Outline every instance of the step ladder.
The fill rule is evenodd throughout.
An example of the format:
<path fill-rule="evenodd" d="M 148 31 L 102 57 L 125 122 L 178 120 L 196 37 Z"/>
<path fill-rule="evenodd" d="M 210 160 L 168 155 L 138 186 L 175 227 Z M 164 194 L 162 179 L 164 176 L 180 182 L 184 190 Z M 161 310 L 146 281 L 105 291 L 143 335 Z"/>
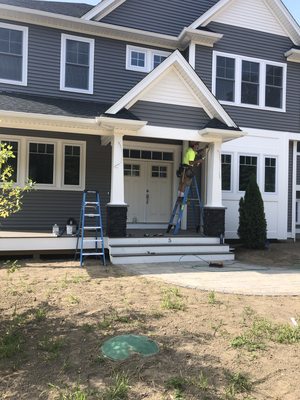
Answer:
<path fill-rule="evenodd" d="M 201 199 L 196 177 L 194 175 L 191 185 L 186 187 L 184 193 L 184 197 L 178 197 L 175 204 L 172 212 L 167 230 L 167 233 L 170 233 L 173 229 L 173 235 L 177 235 L 180 229 L 184 211 L 188 201 L 192 203 L 196 232 L 199 233 L 203 226 L 203 205 Z M 196 203 L 199 208 L 199 217 L 198 222 L 196 216 Z"/>
<path fill-rule="evenodd" d="M 84 258 L 88 256 L 101 257 L 104 265 L 105 265 L 105 258 L 103 234 L 101 211 L 100 196 L 98 191 L 86 190 L 83 193 L 79 227 L 77 235 L 77 240 L 75 258 L 76 259 L 78 254 L 80 254 L 80 266 L 82 267 L 84 263 Z M 93 248 L 85 249 L 87 243 L 93 243 Z M 95 234 L 92 236 L 88 235 L 88 232 Z"/>

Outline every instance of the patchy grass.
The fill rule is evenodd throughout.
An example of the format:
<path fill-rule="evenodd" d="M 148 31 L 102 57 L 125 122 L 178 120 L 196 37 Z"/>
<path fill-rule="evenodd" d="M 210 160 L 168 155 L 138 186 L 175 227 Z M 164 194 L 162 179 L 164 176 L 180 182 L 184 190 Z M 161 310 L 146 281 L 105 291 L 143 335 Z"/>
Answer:
<path fill-rule="evenodd" d="M 45 336 L 38 342 L 37 349 L 47 353 L 46 359 L 56 359 L 59 355 L 61 351 L 65 344 L 65 340 L 62 338 L 56 338 L 49 336 Z"/>
<path fill-rule="evenodd" d="M 129 379 L 127 375 L 123 373 L 119 374 L 117 374 L 113 379 L 113 381 L 111 385 L 106 389 L 103 395 L 103 400 L 123 400 L 128 399 L 129 387 Z"/>
<path fill-rule="evenodd" d="M 287 324 L 275 324 L 268 320 L 263 318 L 255 317 L 250 328 L 246 330 L 243 334 L 234 338 L 231 342 L 231 346 L 235 348 L 244 348 L 249 351 L 265 350 L 267 347 L 267 342 L 272 342 L 284 344 L 294 344 L 300 342 L 300 327 L 293 327 Z"/>
<path fill-rule="evenodd" d="M 162 304 L 162 308 L 169 310 L 182 311 L 186 310 L 186 306 L 184 302 L 183 297 L 181 293 L 178 288 L 174 287 L 166 288 L 163 292 Z"/>

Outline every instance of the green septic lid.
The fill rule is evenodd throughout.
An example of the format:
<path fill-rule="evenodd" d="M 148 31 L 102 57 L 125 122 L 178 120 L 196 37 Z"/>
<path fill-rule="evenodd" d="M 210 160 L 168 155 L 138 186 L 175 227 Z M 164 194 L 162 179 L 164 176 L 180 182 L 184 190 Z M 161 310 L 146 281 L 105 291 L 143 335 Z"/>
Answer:
<path fill-rule="evenodd" d="M 159 351 L 158 345 L 155 342 L 144 336 L 130 335 L 121 335 L 108 340 L 102 345 L 101 349 L 103 354 L 108 358 L 116 361 L 120 361 L 124 360 L 128 358 L 134 354 L 138 354 L 145 357 L 157 354 Z"/>

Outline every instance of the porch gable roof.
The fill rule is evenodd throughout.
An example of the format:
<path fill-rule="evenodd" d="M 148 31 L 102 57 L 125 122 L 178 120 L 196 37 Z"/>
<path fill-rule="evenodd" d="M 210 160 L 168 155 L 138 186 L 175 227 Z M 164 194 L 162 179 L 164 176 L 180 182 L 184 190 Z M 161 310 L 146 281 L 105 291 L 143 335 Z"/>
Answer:
<path fill-rule="evenodd" d="M 227 126 L 237 128 L 236 124 L 214 96 L 194 70 L 181 54 L 178 50 L 172 53 L 172 54 L 150 73 L 132 89 L 111 107 L 105 112 L 109 114 L 117 114 L 122 108 L 129 109 L 138 101 L 142 99 L 143 95 L 157 83 L 159 79 L 163 79 L 164 74 L 169 70 L 175 70 L 178 75 L 178 79 L 183 79 L 188 88 L 199 102 L 208 116 L 212 119 L 216 118 L 217 119 Z"/>

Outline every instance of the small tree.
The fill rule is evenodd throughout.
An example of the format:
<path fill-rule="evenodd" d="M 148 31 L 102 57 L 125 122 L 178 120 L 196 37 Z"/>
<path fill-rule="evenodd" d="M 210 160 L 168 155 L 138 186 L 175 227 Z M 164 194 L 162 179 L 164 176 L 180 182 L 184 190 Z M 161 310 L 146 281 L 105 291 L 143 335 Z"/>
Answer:
<path fill-rule="evenodd" d="M 21 209 L 22 203 L 22 199 L 25 192 L 31 190 L 33 185 L 31 181 L 26 184 L 24 188 L 22 188 L 16 185 L 12 178 L 13 170 L 11 166 L 9 166 L 9 158 L 15 158 L 15 155 L 13 154 L 12 147 L 7 145 L 4 143 L 0 143 L 0 182 L 1 187 L 0 192 L 0 218 L 7 218 L 12 214 L 17 212 Z"/>
<path fill-rule="evenodd" d="M 265 247 L 267 235 L 267 226 L 264 209 L 264 205 L 260 191 L 256 181 L 256 177 L 252 175 L 246 190 L 244 198 L 240 198 L 239 209 L 239 223 L 238 234 L 245 247 L 252 249 L 264 249 Z"/>

